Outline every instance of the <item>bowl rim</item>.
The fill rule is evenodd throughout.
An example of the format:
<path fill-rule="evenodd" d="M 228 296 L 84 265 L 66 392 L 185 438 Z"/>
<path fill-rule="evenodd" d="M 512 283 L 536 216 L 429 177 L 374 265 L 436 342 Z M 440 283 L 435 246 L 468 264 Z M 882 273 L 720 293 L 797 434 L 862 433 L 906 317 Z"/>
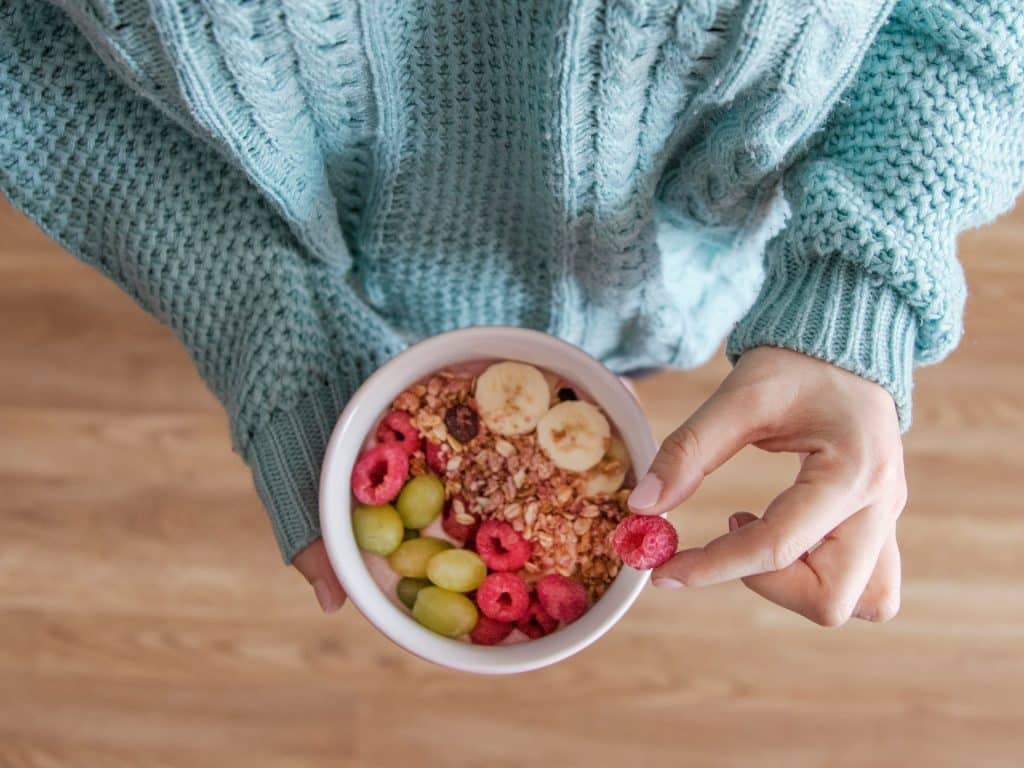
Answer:
<path fill-rule="evenodd" d="M 367 429 L 381 417 L 381 408 L 368 415 L 367 394 L 382 388 L 392 391 L 389 400 L 413 383 L 444 367 L 481 359 L 517 359 L 551 371 L 554 365 L 530 359 L 530 355 L 505 355 L 502 348 L 535 349 L 542 346 L 558 356 L 564 366 L 578 371 L 575 380 L 586 377 L 585 388 L 619 430 L 638 475 L 647 470 L 658 446 L 639 402 L 612 371 L 580 348 L 544 332 L 510 326 L 473 326 L 431 336 L 404 349 L 371 374 L 350 398 L 334 426 L 324 455 L 319 486 L 319 515 L 322 535 L 330 562 L 353 605 L 375 628 L 397 645 L 423 659 L 453 669 L 482 674 L 511 674 L 548 666 L 584 650 L 614 626 L 639 595 L 650 574 L 624 566 L 606 593 L 584 617 L 542 638 L 505 646 L 480 646 L 445 638 L 421 626 L 391 602 L 373 578 L 355 542 L 350 523 L 351 504 L 350 479 L 352 465 L 368 432 L 363 430 L 356 441 L 349 441 L 355 423 L 369 419 Z M 619 425 L 626 421 L 645 428 L 625 432 Z M 603 398 L 592 390 L 602 390 Z"/>

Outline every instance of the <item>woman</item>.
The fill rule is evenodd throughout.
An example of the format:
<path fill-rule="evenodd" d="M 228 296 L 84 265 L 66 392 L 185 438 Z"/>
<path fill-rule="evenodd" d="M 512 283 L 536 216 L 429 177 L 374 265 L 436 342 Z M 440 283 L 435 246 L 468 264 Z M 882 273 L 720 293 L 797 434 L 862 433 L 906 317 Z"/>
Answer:
<path fill-rule="evenodd" d="M 910 424 L 912 368 L 946 356 L 960 338 L 965 287 L 955 256 L 955 235 L 1009 208 L 1024 176 L 1024 15 L 1013 1 L 805 3 L 794 0 L 505 2 L 346 1 L 170 2 L 0 0 L 0 184 L 9 198 L 66 248 L 101 269 L 177 333 L 230 416 L 235 447 L 249 463 L 285 559 L 300 568 L 328 612 L 345 600 L 318 538 L 315 489 L 327 435 L 348 396 L 375 368 L 413 339 L 456 326 L 499 322 L 543 329 L 578 344 L 619 371 L 703 363 L 726 334 L 734 369 L 713 397 L 668 439 L 630 499 L 635 512 L 659 513 L 688 498 L 703 478 L 745 444 L 802 454 L 801 473 L 761 515 L 736 514 L 722 538 L 679 554 L 655 573 L 655 584 L 698 586 L 740 577 L 762 596 L 824 624 L 887 619 L 899 608 L 900 563 L 894 525 L 906 499 L 900 435 Z"/>

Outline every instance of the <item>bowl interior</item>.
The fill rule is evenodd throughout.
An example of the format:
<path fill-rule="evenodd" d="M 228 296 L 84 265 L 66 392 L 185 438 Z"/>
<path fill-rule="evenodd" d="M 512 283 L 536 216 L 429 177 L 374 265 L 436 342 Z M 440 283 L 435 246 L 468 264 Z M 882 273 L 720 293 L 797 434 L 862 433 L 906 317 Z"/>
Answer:
<path fill-rule="evenodd" d="M 535 364 L 585 388 L 615 425 L 627 448 L 638 477 L 649 467 L 656 450 L 656 443 L 639 404 L 614 374 L 581 350 L 547 334 L 510 327 L 474 327 L 442 334 L 408 348 L 375 372 L 353 396 L 334 429 L 324 459 L 320 491 L 321 528 L 330 560 L 349 596 L 360 612 L 391 640 L 420 657 L 442 665 L 471 672 L 495 674 L 518 672 L 549 665 L 581 650 L 606 632 L 635 600 L 649 575 L 624 566 L 602 598 L 580 619 L 543 638 L 506 646 L 478 646 L 445 638 L 419 625 L 385 596 L 370 573 L 355 542 L 350 519 L 351 501 L 350 474 L 366 437 L 396 396 L 411 384 L 444 367 L 475 360 L 510 359 Z"/>

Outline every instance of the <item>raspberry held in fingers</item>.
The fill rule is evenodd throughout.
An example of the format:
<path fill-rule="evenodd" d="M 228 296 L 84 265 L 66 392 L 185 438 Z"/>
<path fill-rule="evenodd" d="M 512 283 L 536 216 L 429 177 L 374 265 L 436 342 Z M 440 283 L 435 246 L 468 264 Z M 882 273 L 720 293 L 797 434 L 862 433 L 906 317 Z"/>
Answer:
<path fill-rule="evenodd" d="M 627 565 L 639 570 L 649 570 L 664 564 L 675 554 L 678 544 L 678 535 L 671 523 L 661 517 L 644 515 L 630 515 L 618 525 L 612 538 L 613 547 Z"/>

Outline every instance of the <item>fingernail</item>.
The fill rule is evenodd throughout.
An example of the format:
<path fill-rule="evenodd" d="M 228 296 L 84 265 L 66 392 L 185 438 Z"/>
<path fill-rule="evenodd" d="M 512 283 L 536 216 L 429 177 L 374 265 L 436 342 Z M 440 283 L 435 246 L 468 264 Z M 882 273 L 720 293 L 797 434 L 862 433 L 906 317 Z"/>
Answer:
<path fill-rule="evenodd" d="M 739 522 L 736 516 L 734 515 L 729 517 L 728 522 L 729 531 L 732 532 L 736 531 L 739 527 Z"/>
<path fill-rule="evenodd" d="M 660 479 L 652 473 L 647 473 L 633 490 L 628 499 L 628 505 L 634 509 L 647 509 L 654 506 L 657 502 L 660 496 L 662 488 L 662 483 Z"/>
<path fill-rule="evenodd" d="M 653 579 L 652 583 L 656 588 L 671 589 L 678 589 L 684 586 L 681 582 L 674 579 L 661 577 Z"/>
<path fill-rule="evenodd" d="M 324 613 L 332 613 L 338 610 L 341 605 L 341 601 L 330 587 L 326 580 L 322 579 L 318 579 L 313 582 L 313 587 L 315 595 Z"/>

